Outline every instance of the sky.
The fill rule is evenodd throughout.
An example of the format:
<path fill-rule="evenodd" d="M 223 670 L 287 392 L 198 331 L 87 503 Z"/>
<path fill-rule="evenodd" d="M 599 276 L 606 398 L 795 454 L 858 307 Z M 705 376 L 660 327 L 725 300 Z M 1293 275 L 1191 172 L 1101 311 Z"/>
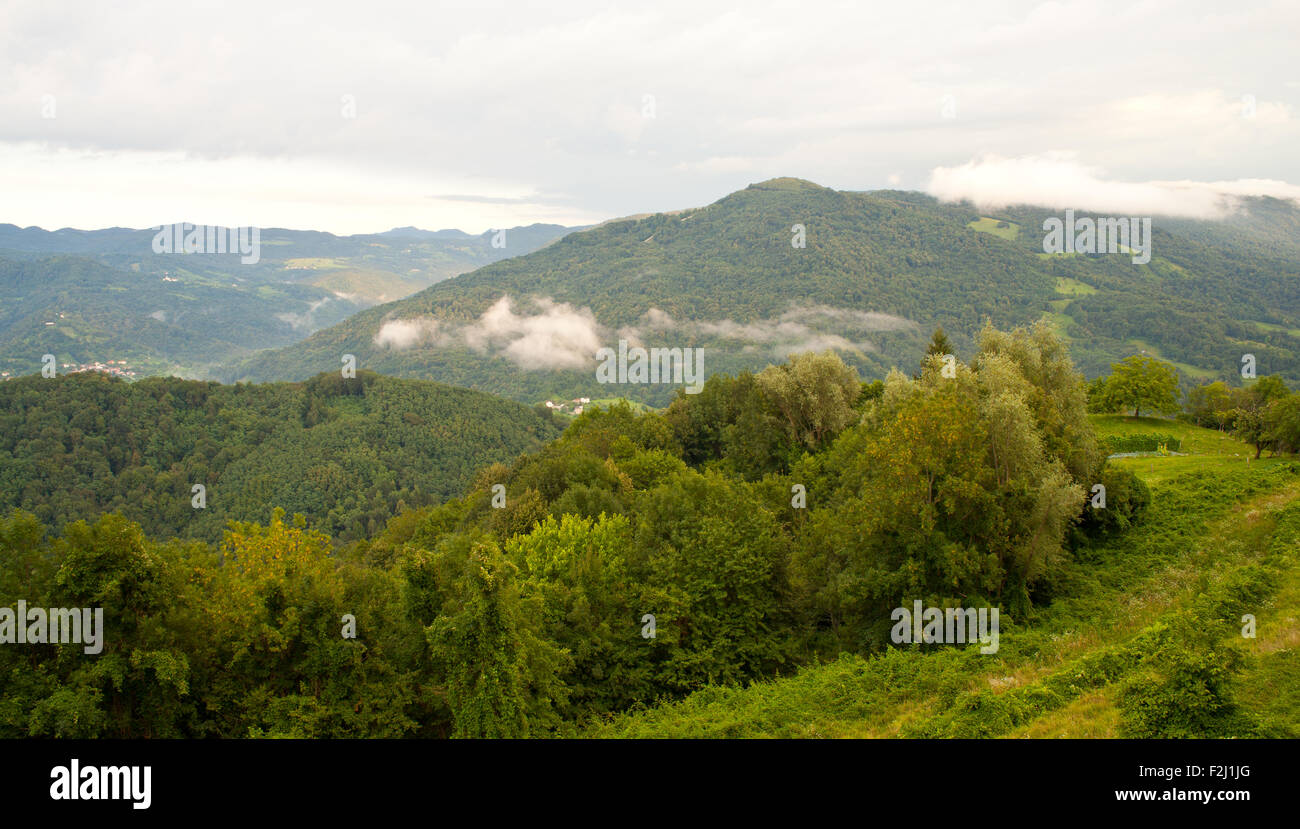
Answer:
<path fill-rule="evenodd" d="M 1214 217 L 1232 208 L 1231 195 L 1265 194 L 1300 199 L 1300 3 L 1288 2 L 783 2 L 418 2 L 69 2 L 8 0 L 0 6 L 0 222 L 53 228 L 149 227 L 176 221 L 364 233 L 408 225 L 476 231 L 541 222 L 586 224 L 620 216 L 704 205 L 757 181 L 790 175 L 842 190 L 907 189 L 992 205 L 1017 203 Z"/>

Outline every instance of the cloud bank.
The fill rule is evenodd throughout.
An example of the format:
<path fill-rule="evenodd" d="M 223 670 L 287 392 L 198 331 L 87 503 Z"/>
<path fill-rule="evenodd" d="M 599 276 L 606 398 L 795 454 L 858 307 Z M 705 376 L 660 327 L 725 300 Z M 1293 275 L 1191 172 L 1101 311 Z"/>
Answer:
<path fill-rule="evenodd" d="M 953 167 L 934 168 L 925 191 L 943 201 L 970 201 L 981 207 L 996 209 L 1019 204 L 1033 205 L 1060 209 L 1068 208 L 1125 215 L 1159 215 L 1203 219 L 1221 219 L 1238 209 L 1243 196 L 1268 196 L 1300 203 L 1300 186 L 1269 179 L 1245 179 L 1205 182 L 1187 180 L 1131 182 L 1109 179 L 1101 169 L 1083 164 L 1070 154 L 1051 153 L 1011 158 L 990 155 Z"/>
<path fill-rule="evenodd" d="M 431 317 L 389 320 L 382 324 L 374 338 L 375 345 L 396 350 L 404 350 L 421 345 L 437 347 L 467 347 L 483 354 L 499 354 L 525 370 L 582 369 L 593 364 L 595 352 L 602 346 L 605 332 L 589 308 L 579 308 L 543 297 L 531 300 L 539 312 L 534 314 L 516 312 L 513 299 L 504 294 L 472 324 L 447 328 L 441 321 Z"/>
<path fill-rule="evenodd" d="M 916 322 L 886 314 L 820 305 L 794 306 L 777 317 L 743 323 L 732 320 L 677 320 L 659 308 L 647 309 L 636 325 L 624 327 L 613 336 L 588 307 L 581 308 L 546 297 L 531 297 L 534 314 L 520 311 L 511 297 L 504 294 L 473 323 L 455 326 L 429 316 L 384 321 L 372 340 L 376 346 L 401 351 L 416 347 L 447 348 L 469 348 L 481 354 L 501 356 L 524 370 L 584 370 L 594 366 L 596 352 L 617 338 L 627 339 L 634 345 L 662 344 L 668 337 L 721 340 L 738 345 L 741 352 L 764 351 L 772 357 L 782 360 L 795 353 L 832 349 L 861 354 L 879 350 L 865 335 L 883 332 L 920 330 Z"/>
<path fill-rule="evenodd" d="M 784 359 L 795 353 L 833 349 L 859 354 L 878 351 L 877 346 L 862 335 L 873 333 L 920 329 L 916 322 L 887 314 L 821 305 L 794 306 L 777 317 L 742 323 L 732 320 L 677 321 L 661 309 L 651 308 L 642 317 L 638 325 L 621 329 L 620 335 L 639 343 L 644 334 L 676 332 L 699 337 L 710 337 L 744 344 L 744 351 L 753 351 L 762 345 L 773 358 Z"/>

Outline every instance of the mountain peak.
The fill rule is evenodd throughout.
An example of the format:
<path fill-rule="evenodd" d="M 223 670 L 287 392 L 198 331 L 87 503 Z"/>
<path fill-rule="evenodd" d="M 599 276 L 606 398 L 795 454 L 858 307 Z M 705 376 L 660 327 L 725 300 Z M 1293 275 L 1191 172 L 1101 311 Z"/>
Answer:
<path fill-rule="evenodd" d="M 747 189 L 792 191 L 797 190 L 826 190 L 830 189 L 810 181 L 793 177 L 779 177 L 752 184 Z"/>

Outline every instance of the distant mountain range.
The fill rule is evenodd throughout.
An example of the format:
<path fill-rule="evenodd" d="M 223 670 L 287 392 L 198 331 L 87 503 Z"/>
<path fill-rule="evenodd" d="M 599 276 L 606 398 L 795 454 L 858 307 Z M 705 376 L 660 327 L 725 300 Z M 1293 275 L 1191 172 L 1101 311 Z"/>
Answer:
<path fill-rule="evenodd" d="M 124 361 L 134 373 L 209 377 L 214 366 L 231 364 L 258 351 L 288 345 L 376 303 L 392 301 L 477 267 L 538 249 L 573 229 L 542 223 L 473 235 L 457 230 L 431 231 L 403 228 L 377 234 L 342 236 L 319 232 L 276 229 L 260 230 L 259 261 L 245 265 L 238 254 L 155 253 L 153 244 L 157 229 L 47 230 L 0 224 L 0 371 L 15 375 L 39 371 L 43 354 L 54 354 L 59 363 L 74 365 Z"/>
<path fill-rule="evenodd" d="M 1110 363 L 1142 351 L 1176 363 L 1187 384 L 1219 378 L 1239 383 L 1243 354 L 1254 354 L 1258 372 L 1300 380 L 1300 214 L 1295 205 L 1273 199 L 1247 198 L 1229 218 L 1217 222 L 1153 217 L 1151 261 L 1136 265 L 1129 253 L 1044 253 L 1044 220 L 1064 213 L 1030 206 L 991 212 L 901 191 L 840 192 L 797 179 L 776 179 L 748 187 L 705 207 L 611 221 L 564 237 L 527 255 L 494 263 L 396 301 L 366 309 L 291 346 L 255 355 L 219 373 L 225 380 L 293 380 L 337 369 L 343 354 L 354 354 L 361 367 L 392 375 L 433 379 L 528 401 L 619 396 L 661 404 L 672 396 L 672 384 L 603 386 L 596 382 L 594 355 L 601 346 L 702 347 L 705 373 L 760 369 L 797 351 L 833 348 L 868 377 L 882 377 L 892 366 L 915 372 L 934 326 L 942 324 L 963 359 L 986 319 L 1003 328 L 1046 320 L 1067 338 L 1078 367 L 1090 376 L 1108 372 Z"/>

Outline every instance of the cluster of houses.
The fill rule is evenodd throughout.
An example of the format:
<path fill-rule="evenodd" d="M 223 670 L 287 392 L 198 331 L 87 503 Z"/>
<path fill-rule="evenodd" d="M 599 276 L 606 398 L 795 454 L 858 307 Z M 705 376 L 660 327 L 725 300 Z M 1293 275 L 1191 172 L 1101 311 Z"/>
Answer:
<path fill-rule="evenodd" d="M 75 373 L 89 371 L 97 371 L 124 378 L 136 378 L 136 372 L 129 369 L 126 360 L 109 360 L 105 362 L 97 362 L 81 364 L 64 363 L 60 366 L 64 373 Z"/>
<path fill-rule="evenodd" d="M 586 397 L 580 397 L 567 402 L 556 402 L 549 399 L 545 403 L 546 407 L 555 411 L 565 413 L 576 415 L 582 414 L 585 405 L 591 403 L 590 398 Z"/>
<path fill-rule="evenodd" d="M 61 373 L 67 374 L 90 371 L 98 371 L 126 379 L 133 379 L 138 375 L 135 371 L 128 368 L 127 360 L 110 360 L 105 362 L 97 362 L 81 364 L 65 363 L 60 364 Z M 0 381 L 14 379 L 20 375 L 16 375 L 9 371 L 0 371 Z"/>

